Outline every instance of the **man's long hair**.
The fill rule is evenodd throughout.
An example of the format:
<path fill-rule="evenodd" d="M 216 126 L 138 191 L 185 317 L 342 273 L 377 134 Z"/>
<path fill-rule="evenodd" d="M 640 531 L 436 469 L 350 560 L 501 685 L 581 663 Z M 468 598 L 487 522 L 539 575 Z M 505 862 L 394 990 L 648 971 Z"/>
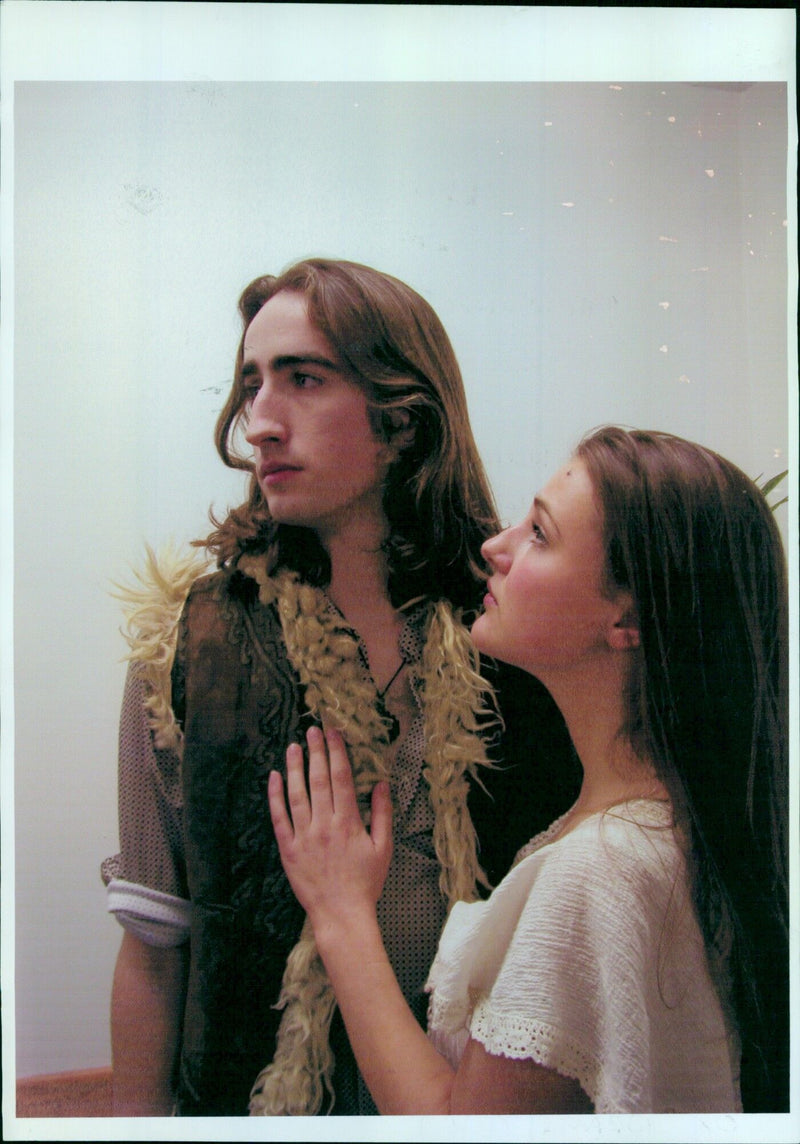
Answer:
<path fill-rule="evenodd" d="M 397 430 L 399 410 L 413 433 L 412 441 L 401 449 L 384 482 L 383 507 L 388 526 L 385 550 L 389 572 L 389 593 L 396 608 L 416 597 L 445 598 L 469 611 L 477 607 L 485 579 L 480 554 L 481 543 L 499 529 L 493 497 L 472 435 L 461 373 L 449 339 L 433 308 L 405 283 L 373 269 L 349 262 L 311 259 L 293 265 L 279 276 L 258 277 L 245 288 L 238 303 L 244 329 L 237 354 L 233 384 L 217 423 L 214 441 L 225 465 L 251 473 L 248 498 L 222 521 L 211 516 L 216 529 L 204 542 L 221 564 L 233 563 L 243 552 L 268 551 L 272 567 L 289 566 L 317 585 L 325 585 L 330 575 L 329 559 L 313 530 L 274 523 L 258 484 L 252 460 L 234 440 L 247 423 L 247 396 L 242 381 L 243 340 L 250 322 L 269 299 L 283 290 L 303 295 L 310 320 L 328 340 L 351 377 L 365 392 L 372 425 L 378 439 L 389 441 Z"/>
<path fill-rule="evenodd" d="M 633 658 L 626 731 L 641 757 L 651 760 L 671 795 L 678 822 L 689 840 L 693 893 L 712 968 L 724 968 L 723 992 L 731 1001 L 742 1043 L 742 1094 L 745 1111 L 788 1110 L 788 630 L 788 599 L 785 556 L 775 519 L 758 486 L 734 465 L 708 449 L 664 433 L 603 428 L 583 439 L 575 454 L 586 464 L 604 519 L 608 588 L 628 590 L 634 597 L 641 643 Z"/>

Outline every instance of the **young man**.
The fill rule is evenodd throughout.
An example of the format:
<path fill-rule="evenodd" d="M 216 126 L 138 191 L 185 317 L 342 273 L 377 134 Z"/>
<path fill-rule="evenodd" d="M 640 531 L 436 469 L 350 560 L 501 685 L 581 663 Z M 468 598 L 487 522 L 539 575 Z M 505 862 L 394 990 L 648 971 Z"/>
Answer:
<path fill-rule="evenodd" d="M 394 854 L 378 913 L 385 943 L 405 996 L 424 1025 L 424 982 L 449 904 L 474 895 L 483 870 L 494 884 L 531 833 L 531 811 L 513 800 L 507 770 L 479 765 L 537 754 L 542 778 L 532 815 L 544 825 L 568 806 L 578 774 L 562 721 L 543 690 L 511 669 L 483 667 L 496 690 L 505 728 L 476 666 L 465 626 L 485 592 L 479 546 L 498 528 L 492 499 L 471 433 L 460 372 L 446 333 L 428 303 L 398 280 L 357 264 L 312 260 L 249 284 L 239 302 L 244 326 L 231 393 L 217 425 L 216 444 L 225 464 L 252 472 L 248 500 L 219 523 L 205 543 L 219 569 L 205 576 L 188 560 L 169 570 L 154 564 L 131 600 L 132 661 L 120 727 L 120 855 L 105 865 L 110 908 L 126 928 L 112 991 L 112 1032 L 116 1114 L 243 1115 L 375 1112 L 350 1050 L 311 932 L 283 873 L 267 810 L 269 770 L 285 768 L 285 749 L 313 723 L 336 726 L 350 747 L 357 790 L 366 795 L 379 778 L 389 776 L 395 805 Z M 251 454 L 244 457 L 234 440 L 242 430 Z"/>

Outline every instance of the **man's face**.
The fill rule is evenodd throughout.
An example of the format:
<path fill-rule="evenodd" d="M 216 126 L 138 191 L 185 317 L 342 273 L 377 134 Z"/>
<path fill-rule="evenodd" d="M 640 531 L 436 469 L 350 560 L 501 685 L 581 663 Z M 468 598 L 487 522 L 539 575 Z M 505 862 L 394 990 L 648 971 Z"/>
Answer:
<path fill-rule="evenodd" d="M 258 481 L 274 521 L 313 528 L 324 542 L 355 529 L 382 534 L 384 518 L 381 506 L 381 490 L 387 464 L 385 447 L 370 425 L 365 395 L 348 374 L 329 342 L 309 320 L 304 295 L 284 290 L 271 298 L 253 319 L 245 333 L 242 380 L 249 394 L 246 438 L 253 448 Z"/>

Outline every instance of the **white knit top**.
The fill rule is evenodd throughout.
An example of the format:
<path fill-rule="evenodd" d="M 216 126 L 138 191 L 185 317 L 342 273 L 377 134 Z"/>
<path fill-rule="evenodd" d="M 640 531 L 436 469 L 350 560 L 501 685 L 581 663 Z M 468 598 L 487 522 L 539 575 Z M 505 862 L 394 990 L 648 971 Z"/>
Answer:
<path fill-rule="evenodd" d="M 637 800 L 590 817 L 557 839 L 561 819 L 523 848 L 514 867 L 486 902 L 456 904 L 445 927 L 429 978 L 429 1035 L 455 1068 L 469 1035 L 494 1055 L 533 1060 L 577 1081 L 602 1113 L 740 1112 L 738 1040 L 730 1028 L 711 977 L 700 929 L 690 900 L 685 863 L 671 824 L 671 808 L 665 803 Z"/>

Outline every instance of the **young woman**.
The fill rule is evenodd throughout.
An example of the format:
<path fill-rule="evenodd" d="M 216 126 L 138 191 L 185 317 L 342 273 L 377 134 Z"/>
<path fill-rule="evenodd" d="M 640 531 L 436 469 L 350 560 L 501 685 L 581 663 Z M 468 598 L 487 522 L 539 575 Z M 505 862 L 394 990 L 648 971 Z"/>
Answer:
<path fill-rule="evenodd" d="M 344 740 L 335 732 L 308 731 L 308 788 L 299 746 L 288 753 L 286 791 L 277 772 L 270 777 L 270 808 L 284 867 L 309 917 L 365 1079 L 382 1113 L 737 1112 L 788 1108 L 786 563 L 772 513 L 754 483 L 718 454 L 670 435 L 608 428 L 592 433 L 537 498 L 526 521 L 483 544 L 491 570 L 484 610 L 471 629 L 479 650 L 526 669 L 545 684 L 563 713 L 584 771 L 580 794 L 572 808 L 523 848 L 510 872 L 488 900 L 452 908 L 429 978 L 429 1037 L 411 1020 L 382 948 L 374 911 L 390 855 L 391 798 L 385 783 L 373 790 L 371 833 L 362 826 L 354 799 Z"/>

